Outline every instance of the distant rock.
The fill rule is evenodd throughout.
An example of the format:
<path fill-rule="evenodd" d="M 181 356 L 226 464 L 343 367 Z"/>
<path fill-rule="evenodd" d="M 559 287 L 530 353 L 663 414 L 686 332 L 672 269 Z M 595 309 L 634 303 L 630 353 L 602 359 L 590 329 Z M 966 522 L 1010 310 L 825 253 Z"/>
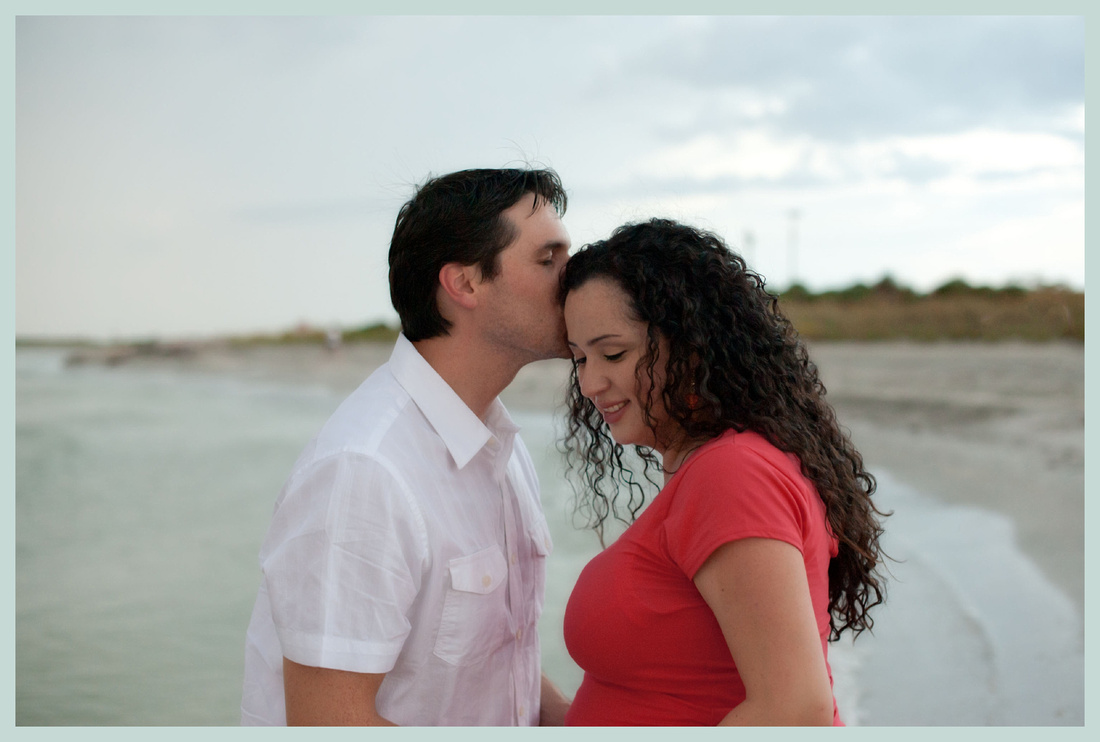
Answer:
<path fill-rule="evenodd" d="M 116 366 L 140 358 L 183 358 L 195 356 L 199 350 L 198 344 L 182 342 L 165 343 L 155 341 L 131 344 L 84 348 L 71 351 L 66 358 L 65 364 L 69 366 L 84 365 L 99 365 Z"/>

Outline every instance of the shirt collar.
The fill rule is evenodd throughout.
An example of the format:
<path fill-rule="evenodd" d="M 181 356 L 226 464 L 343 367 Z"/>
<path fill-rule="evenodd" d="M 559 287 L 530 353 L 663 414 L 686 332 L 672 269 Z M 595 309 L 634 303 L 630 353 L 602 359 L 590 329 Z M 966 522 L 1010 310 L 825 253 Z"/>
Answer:
<path fill-rule="evenodd" d="M 421 411 L 443 441 L 458 468 L 462 469 L 477 453 L 495 438 L 500 445 L 490 447 L 494 455 L 503 452 L 510 456 L 512 441 L 519 428 L 511 419 L 499 398 L 493 400 L 484 422 L 466 405 L 450 386 L 430 365 L 402 333 L 398 336 L 390 361 L 391 373 Z"/>

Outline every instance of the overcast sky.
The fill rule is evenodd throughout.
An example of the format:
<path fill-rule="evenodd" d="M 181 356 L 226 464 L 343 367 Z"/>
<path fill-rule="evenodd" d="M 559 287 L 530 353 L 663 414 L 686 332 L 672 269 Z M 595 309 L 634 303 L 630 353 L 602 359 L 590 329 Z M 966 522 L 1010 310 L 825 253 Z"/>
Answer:
<path fill-rule="evenodd" d="M 564 220 L 576 246 L 603 237 L 624 221 L 668 215 L 718 232 L 778 289 L 796 280 L 814 289 L 836 288 L 885 276 L 923 291 L 956 277 L 986 285 L 1056 283 L 1084 288 L 1084 20 L 1079 17 L 559 17 L 152 17 L 25 17 L 16 19 L 16 334 L 21 336 L 178 337 L 286 329 L 302 322 L 351 326 L 396 319 L 388 299 L 386 255 L 396 211 L 427 174 L 529 162 L 557 169 L 571 199 Z"/>

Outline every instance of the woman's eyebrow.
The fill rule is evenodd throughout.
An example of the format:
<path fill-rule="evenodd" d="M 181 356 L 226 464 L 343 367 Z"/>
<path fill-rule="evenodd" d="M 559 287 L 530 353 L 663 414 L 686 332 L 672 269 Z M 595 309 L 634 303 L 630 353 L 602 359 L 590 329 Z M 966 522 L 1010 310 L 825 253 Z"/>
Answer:
<path fill-rule="evenodd" d="M 588 342 L 584 344 L 590 346 L 607 339 L 617 339 L 621 337 L 621 335 L 613 333 L 602 335 L 588 341 Z M 566 341 L 569 346 L 580 347 L 578 344 L 572 341 Z"/>

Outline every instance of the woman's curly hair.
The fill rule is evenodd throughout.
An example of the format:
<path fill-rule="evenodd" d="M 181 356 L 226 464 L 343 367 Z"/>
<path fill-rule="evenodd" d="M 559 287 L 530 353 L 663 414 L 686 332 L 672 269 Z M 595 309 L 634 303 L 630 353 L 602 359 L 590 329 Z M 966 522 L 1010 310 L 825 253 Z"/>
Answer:
<path fill-rule="evenodd" d="M 664 386 L 642 402 L 647 423 L 657 432 L 657 422 L 651 414 L 657 393 L 682 436 L 679 445 L 696 446 L 729 430 L 757 432 L 780 450 L 794 454 L 824 503 L 828 523 L 839 541 L 839 551 L 829 564 L 831 640 L 849 628 L 857 635 L 874 624 L 867 611 L 884 600 L 885 584 L 876 571 L 884 557 L 879 544 L 882 513 L 870 499 L 877 483 L 864 468 L 862 458 L 838 423 L 817 372 L 790 321 L 780 311 L 777 298 L 766 291 L 763 280 L 716 235 L 665 219 L 620 226 L 610 238 L 589 245 L 572 256 L 562 277 L 561 299 L 594 277 L 610 279 L 626 292 L 635 318 L 648 324 L 647 347 L 635 373 L 653 379 L 661 339 L 669 344 Z M 590 514 L 590 524 L 602 538 L 604 523 L 610 515 L 629 523 L 616 509 L 620 483 L 626 486 L 630 522 L 645 503 L 645 488 L 623 460 L 624 449 L 611 438 L 595 405 L 581 394 L 575 365 L 569 391 L 567 433 L 562 445 L 571 471 L 581 471 L 584 482 L 578 493 L 579 509 Z M 653 485 L 650 471 L 659 465 L 651 449 L 634 446 L 644 463 L 643 476 Z"/>

